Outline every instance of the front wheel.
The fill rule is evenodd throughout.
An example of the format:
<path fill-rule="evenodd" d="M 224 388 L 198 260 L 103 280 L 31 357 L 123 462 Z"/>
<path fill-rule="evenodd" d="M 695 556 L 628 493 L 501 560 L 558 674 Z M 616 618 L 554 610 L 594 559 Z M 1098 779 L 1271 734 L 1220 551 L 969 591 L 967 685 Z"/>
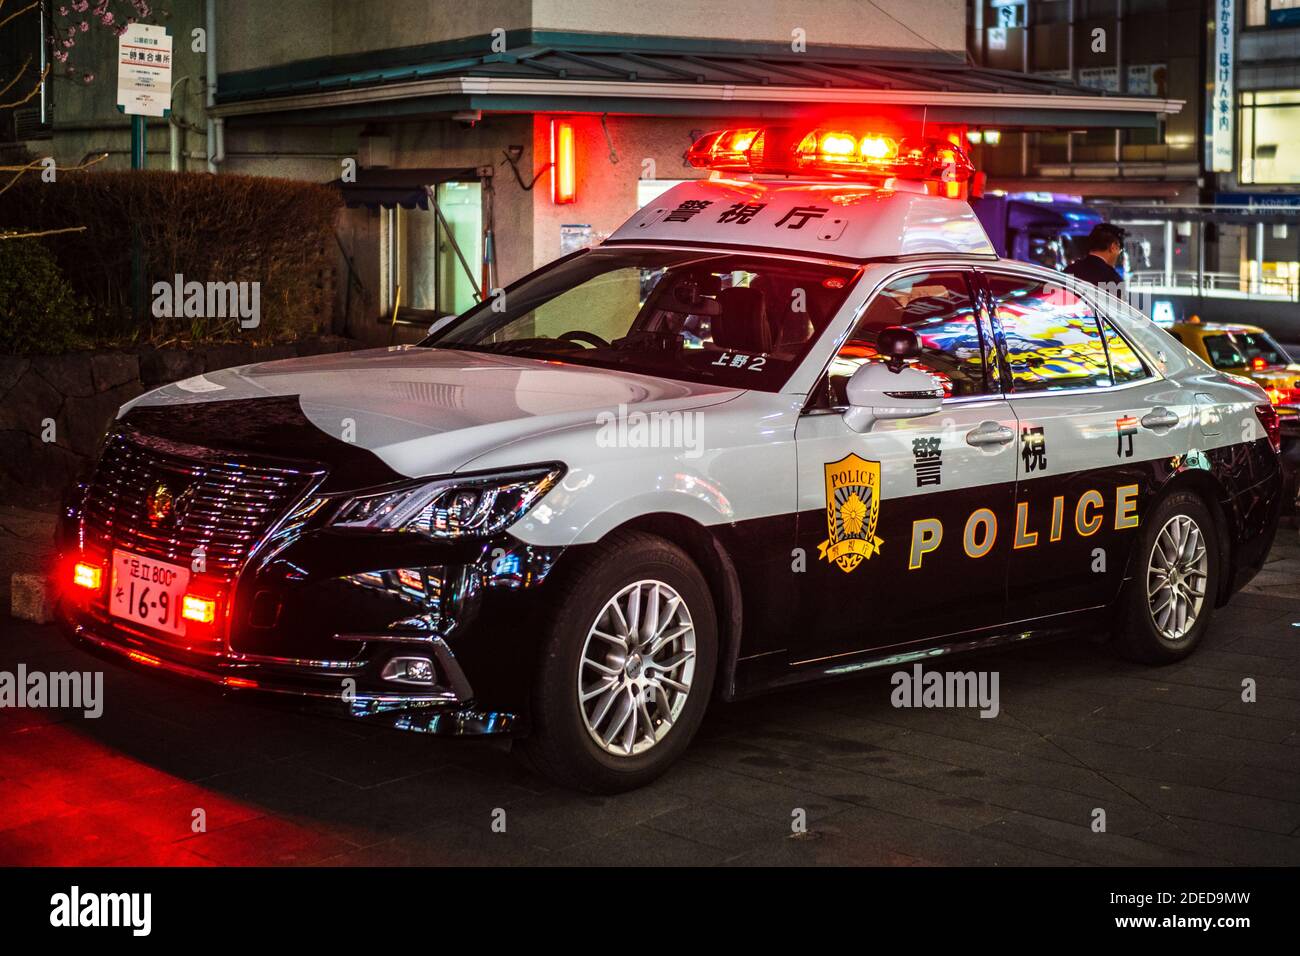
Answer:
<path fill-rule="evenodd" d="M 1129 658 L 1153 664 L 1171 663 L 1183 659 L 1195 649 L 1209 625 L 1220 583 L 1220 547 L 1216 522 L 1200 496 L 1179 490 L 1158 503 L 1143 530 L 1132 576 L 1123 595 L 1116 637 L 1119 650 Z"/>
<path fill-rule="evenodd" d="M 717 627 L 714 601 L 698 568 L 680 548 L 656 536 L 639 532 L 616 533 L 565 571 L 549 604 L 547 637 L 533 693 L 532 734 L 521 743 L 526 756 L 537 769 L 564 785 L 601 793 L 619 792 L 644 785 L 663 773 L 681 754 L 700 725 L 711 692 L 717 659 Z"/>

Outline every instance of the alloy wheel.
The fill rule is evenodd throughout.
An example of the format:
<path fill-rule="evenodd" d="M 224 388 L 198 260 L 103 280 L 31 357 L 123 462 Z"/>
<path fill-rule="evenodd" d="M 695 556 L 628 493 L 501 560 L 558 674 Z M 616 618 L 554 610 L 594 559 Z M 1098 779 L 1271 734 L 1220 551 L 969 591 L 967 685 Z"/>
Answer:
<path fill-rule="evenodd" d="M 682 596 L 671 586 L 659 580 L 642 580 L 624 587 L 605 604 L 589 630 L 579 663 L 578 688 L 579 705 L 588 734 L 605 752 L 619 756 L 633 756 L 649 750 L 667 735 L 687 702 L 695 672 L 696 636 L 690 612 Z"/>
<path fill-rule="evenodd" d="M 1205 601 L 1208 578 L 1208 556 L 1204 537 L 1198 524 L 1189 516 L 1179 514 L 1169 519 L 1157 535 L 1148 564 L 1147 589 L 1150 614 L 1157 631 L 1165 640 L 1176 641 L 1185 638 L 1195 625 Z"/>

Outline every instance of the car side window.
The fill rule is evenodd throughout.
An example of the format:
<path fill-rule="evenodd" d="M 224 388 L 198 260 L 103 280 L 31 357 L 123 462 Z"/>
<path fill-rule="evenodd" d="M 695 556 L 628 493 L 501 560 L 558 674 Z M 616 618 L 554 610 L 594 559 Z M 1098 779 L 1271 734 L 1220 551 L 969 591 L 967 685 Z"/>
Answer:
<path fill-rule="evenodd" d="M 877 293 L 829 366 L 828 375 L 831 405 L 846 406 L 845 385 L 854 372 L 867 361 L 882 361 L 874 345 L 880 332 L 891 326 L 906 326 L 916 332 L 922 343 L 922 354 L 912 362 L 913 366 L 934 375 L 943 386 L 945 397 L 988 394 L 989 390 L 985 372 L 985 352 L 970 287 L 964 274 L 954 270 L 914 274 L 894 280 Z"/>
<path fill-rule="evenodd" d="M 987 280 L 999 323 L 1004 335 L 1006 360 L 1010 370 L 1013 391 L 1024 393 L 1111 385 L 1111 375 L 1098 317 L 1091 305 L 1060 284 L 1026 276 L 988 274 Z"/>
<path fill-rule="evenodd" d="M 1101 322 L 1111 369 L 1111 379 L 1115 385 L 1146 379 L 1151 374 L 1141 359 L 1128 342 L 1110 322 L 1103 318 Z"/>

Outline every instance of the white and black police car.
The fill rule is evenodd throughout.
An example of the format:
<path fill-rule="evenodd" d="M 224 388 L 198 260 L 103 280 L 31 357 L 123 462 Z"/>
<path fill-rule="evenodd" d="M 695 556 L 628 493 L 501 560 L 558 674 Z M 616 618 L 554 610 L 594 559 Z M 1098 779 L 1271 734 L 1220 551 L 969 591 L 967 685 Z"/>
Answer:
<path fill-rule="evenodd" d="M 412 346 L 264 363 L 197 376 L 148 393 L 120 410 L 92 476 L 69 497 L 61 527 L 62 616 L 75 639 L 117 659 L 247 693 L 278 695 L 423 733 L 516 735 L 534 765 L 572 787 L 615 792 L 653 780 L 686 749 L 710 702 L 1069 630 L 1108 634 L 1123 654 L 1156 664 L 1184 658 L 1203 637 L 1213 612 L 1260 569 L 1275 533 L 1279 506 L 1278 418 L 1258 385 L 1212 370 L 1132 307 L 1050 270 L 998 258 L 964 198 L 978 177 L 953 143 L 837 128 L 772 128 L 709 133 L 688 154 L 712 178 L 676 185 L 597 246 L 542 268 Z"/>

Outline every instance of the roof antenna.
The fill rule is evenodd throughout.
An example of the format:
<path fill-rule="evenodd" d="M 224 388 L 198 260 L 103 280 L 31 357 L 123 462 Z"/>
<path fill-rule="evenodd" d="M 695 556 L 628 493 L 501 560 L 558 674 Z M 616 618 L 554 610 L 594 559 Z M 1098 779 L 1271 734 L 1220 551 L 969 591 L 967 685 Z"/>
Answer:
<path fill-rule="evenodd" d="M 923 116 L 920 134 L 920 138 L 924 141 L 926 124 L 928 112 L 928 104 L 923 106 Z"/>

